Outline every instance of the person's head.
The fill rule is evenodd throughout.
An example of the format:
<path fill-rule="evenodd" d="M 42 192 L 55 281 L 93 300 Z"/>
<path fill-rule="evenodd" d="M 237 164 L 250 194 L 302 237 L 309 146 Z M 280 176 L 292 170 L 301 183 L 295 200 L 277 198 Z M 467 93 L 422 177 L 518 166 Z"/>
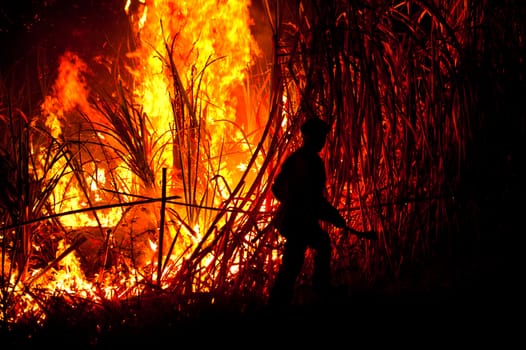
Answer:
<path fill-rule="evenodd" d="M 326 122 L 321 119 L 317 117 L 314 117 L 307 119 L 301 127 L 301 131 L 304 142 L 306 146 L 314 148 L 318 153 L 322 149 L 326 141 L 326 137 L 330 130 L 330 126 Z"/>

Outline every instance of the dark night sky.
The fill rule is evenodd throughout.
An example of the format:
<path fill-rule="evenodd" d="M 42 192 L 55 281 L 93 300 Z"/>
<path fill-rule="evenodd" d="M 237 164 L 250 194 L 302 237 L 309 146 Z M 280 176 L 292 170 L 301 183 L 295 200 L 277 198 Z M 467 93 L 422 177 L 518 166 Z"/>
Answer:
<path fill-rule="evenodd" d="M 3 49 L 0 58 L 0 66 L 4 68 L 9 67 L 16 62 L 27 58 L 34 59 L 38 50 L 44 49 L 57 54 L 67 48 L 73 48 L 81 53 L 83 47 L 87 53 L 102 47 L 105 41 L 112 40 L 111 35 L 116 35 L 126 24 L 123 2 L 119 0 L 77 1 L 60 0 L 52 1 L 3 1 L 0 5 L 0 44 Z"/>

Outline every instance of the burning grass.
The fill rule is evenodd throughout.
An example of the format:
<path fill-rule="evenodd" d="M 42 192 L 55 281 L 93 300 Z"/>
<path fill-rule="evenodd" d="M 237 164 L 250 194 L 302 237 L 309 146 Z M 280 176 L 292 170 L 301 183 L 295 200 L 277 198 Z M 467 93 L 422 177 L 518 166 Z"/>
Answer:
<path fill-rule="evenodd" d="M 2 77 L 0 169 L 4 183 L 0 189 L 1 255 L 1 312 L 4 329 L 39 334 L 39 329 L 79 331 L 87 344 L 99 341 L 107 334 L 129 333 L 152 324 L 163 324 L 169 332 L 214 314 L 240 314 L 263 306 L 279 262 L 281 239 L 270 224 L 275 203 L 268 190 L 280 160 L 298 145 L 297 130 L 307 111 L 318 113 L 334 126 L 323 154 L 329 174 L 329 196 L 354 228 L 380 231 L 379 240 L 373 243 L 330 230 L 334 240 L 334 281 L 348 298 L 358 291 L 399 291 L 405 289 L 449 289 L 454 283 L 458 252 L 480 232 L 471 224 L 479 209 L 466 184 L 481 137 L 476 134 L 490 123 L 493 114 L 480 109 L 481 98 L 503 94 L 490 84 L 477 84 L 482 76 L 491 81 L 499 67 L 479 63 L 479 54 L 498 61 L 492 46 L 496 35 L 490 31 L 492 10 L 512 11 L 484 1 L 476 3 L 407 1 L 381 6 L 373 2 L 326 3 L 258 2 L 265 11 L 273 46 L 259 51 L 249 33 L 248 4 L 240 3 L 237 36 L 232 39 L 219 16 L 232 20 L 229 7 L 218 9 L 214 18 L 179 7 L 180 23 L 159 3 L 149 10 L 149 21 L 143 22 L 142 7 L 128 13 L 133 33 L 121 41 L 130 45 L 115 57 L 83 59 L 71 49 L 63 53 L 51 81 L 41 81 L 36 94 L 30 75 L 20 80 L 18 65 Z M 301 292 L 312 267 L 309 256 L 299 283 L 298 303 L 308 303 L 308 295 Z M 196 25 L 202 27 L 199 38 L 194 37 Z M 95 70 L 88 63 L 105 62 Z"/>

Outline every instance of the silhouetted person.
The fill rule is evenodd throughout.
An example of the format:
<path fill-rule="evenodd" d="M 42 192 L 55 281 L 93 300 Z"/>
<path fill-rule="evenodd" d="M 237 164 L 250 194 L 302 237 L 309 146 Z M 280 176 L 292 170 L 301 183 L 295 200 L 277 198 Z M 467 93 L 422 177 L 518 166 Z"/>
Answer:
<path fill-rule="evenodd" d="M 284 161 L 272 187 L 273 194 L 281 202 L 273 222 L 286 240 L 282 257 L 282 263 L 273 286 L 270 292 L 269 304 L 275 306 L 290 304 L 293 297 L 296 279 L 302 269 L 307 248 L 315 249 L 314 266 L 312 284 L 315 292 L 323 297 L 331 288 L 331 242 L 328 233 L 321 228 L 319 220 L 329 222 L 340 228 L 346 227 L 346 223 L 335 207 L 328 202 L 325 196 L 326 176 L 324 164 L 319 154 L 325 144 L 327 135 L 330 130 L 329 124 L 318 118 L 310 118 L 302 125 L 301 130 L 303 141 L 302 146 L 293 153 Z"/>

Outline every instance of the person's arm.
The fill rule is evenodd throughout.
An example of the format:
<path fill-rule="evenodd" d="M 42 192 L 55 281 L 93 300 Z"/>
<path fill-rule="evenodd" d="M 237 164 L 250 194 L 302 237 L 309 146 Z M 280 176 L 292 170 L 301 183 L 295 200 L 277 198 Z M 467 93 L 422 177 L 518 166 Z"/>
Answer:
<path fill-rule="evenodd" d="M 339 228 L 343 228 L 346 227 L 346 222 L 337 209 L 333 206 L 324 198 L 321 202 L 320 214 L 320 219 L 324 221 L 329 222 Z"/>

